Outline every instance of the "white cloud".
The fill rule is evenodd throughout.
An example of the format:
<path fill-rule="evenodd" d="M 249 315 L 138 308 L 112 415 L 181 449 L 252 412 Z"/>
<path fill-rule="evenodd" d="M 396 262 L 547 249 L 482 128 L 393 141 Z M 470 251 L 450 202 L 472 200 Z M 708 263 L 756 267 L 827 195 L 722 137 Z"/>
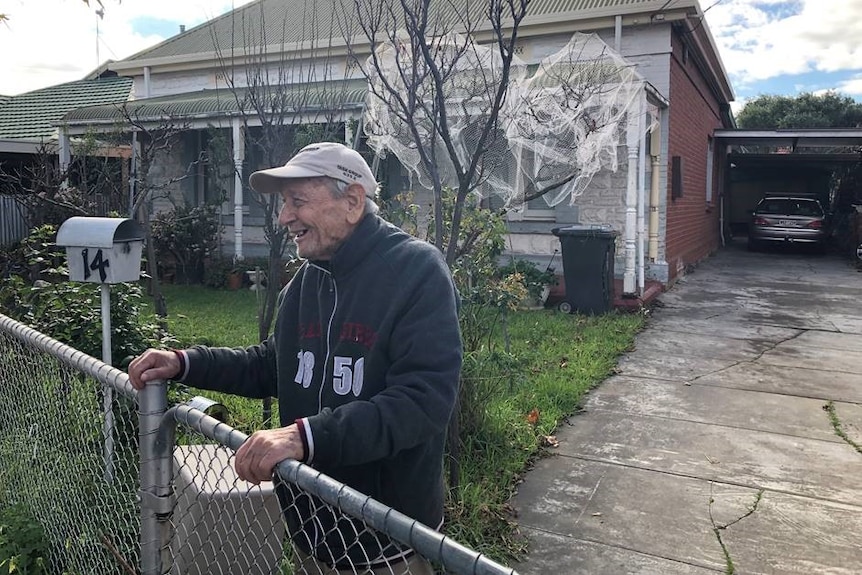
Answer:
<path fill-rule="evenodd" d="M 82 78 L 106 60 L 120 60 L 166 39 L 157 35 L 144 35 L 133 29 L 132 22 L 137 18 L 147 17 L 175 22 L 172 33 L 179 32 L 179 24 L 184 24 L 189 28 L 245 3 L 250 0 L 123 0 L 104 0 L 105 14 L 101 20 L 94 14 L 99 5 L 93 0 L 90 7 L 81 0 L 16 0 L 0 2 L 0 10 L 9 16 L 9 22 L 0 25 L 0 93 L 10 95 Z M 98 58 L 96 36 L 97 24 L 99 33 Z"/>
<path fill-rule="evenodd" d="M 842 82 L 837 86 L 836 90 L 840 93 L 855 97 L 859 97 L 862 96 L 862 73 Z"/>
<path fill-rule="evenodd" d="M 738 85 L 777 77 L 812 72 L 830 72 L 862 69 L 862 2 L 843 0 L 725 0 L 706 11 L 707 21 L 718 45 L 725 67 Z"/>

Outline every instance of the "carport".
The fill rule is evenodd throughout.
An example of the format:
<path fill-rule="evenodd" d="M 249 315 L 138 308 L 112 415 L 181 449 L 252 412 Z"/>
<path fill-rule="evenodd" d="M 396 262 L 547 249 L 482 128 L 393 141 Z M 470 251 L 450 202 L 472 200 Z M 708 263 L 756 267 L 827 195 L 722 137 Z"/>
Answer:
<path fill-rule="evenodd" d="M 769 194 L 778 193 L 812 196 L 820 200 L 825 210 L 833 212 L 836 234 L 843 236 L 838 243 L 845 247 L 859 243 L 854 224 L 854 204 L 862 204 L 862 128 L 841 129 L 753 130 L 732 129 L 715 131 L 714 136 L 718 149 L 727 151 L 723 179 L 722 228 L 725 242 L 734 236 L 746 235 L 749 214 L 760 199 Z"/>

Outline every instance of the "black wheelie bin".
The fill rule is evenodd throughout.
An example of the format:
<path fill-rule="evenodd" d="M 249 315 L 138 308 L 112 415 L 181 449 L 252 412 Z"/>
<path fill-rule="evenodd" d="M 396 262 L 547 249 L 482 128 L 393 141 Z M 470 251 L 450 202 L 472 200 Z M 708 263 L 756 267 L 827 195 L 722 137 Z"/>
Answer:
<path fill-rule="evenodd" d="M 554 228 L 552 232 L 561 241 L 564 280 L 565 284 L 565 301 L 559 304 L 559 311 L 592 315 L 605 313 L 611 310 L 613 302 L 615 243 L 619 233 L 606 226 L 574 225 L 565 227 Z"/>

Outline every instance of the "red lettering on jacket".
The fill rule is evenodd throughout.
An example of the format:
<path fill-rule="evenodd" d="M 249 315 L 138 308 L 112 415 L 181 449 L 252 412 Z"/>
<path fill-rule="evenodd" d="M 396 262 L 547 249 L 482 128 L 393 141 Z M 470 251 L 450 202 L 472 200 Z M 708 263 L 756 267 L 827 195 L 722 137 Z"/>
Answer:
<path fill-rule="evenodd" d="M 376 341 L 377 336 L 376 332 L 367 325 L 356 323 L 344 323 L 339 337 L 339 341 L 348 341 L 358 343 L 366 348 L 371 348 Z"/>
<path fill-rule="evenodd" d="M 320 323 L 309 323 L 307 324 L 299 324 L 298 329 L 299 339 L 313 339 L 320 338 L 322 334 L 322 328 Z"/>

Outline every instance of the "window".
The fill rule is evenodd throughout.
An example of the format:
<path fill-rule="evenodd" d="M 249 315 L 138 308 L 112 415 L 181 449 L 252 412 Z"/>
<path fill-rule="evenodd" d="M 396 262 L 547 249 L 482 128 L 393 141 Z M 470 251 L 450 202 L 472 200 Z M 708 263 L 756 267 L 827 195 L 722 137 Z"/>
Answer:
<path fill-rule="evenodd" d="M 527 149 L 523 149 L 517 156 L 515 165 L 511 168 L 512 176 L 515 182 L 515 190 L 516 196 L 522 198 L 536 191 L 529 179 L 523 174 L 535 171 L 533 151 Z M 555 220 L 555 209 L 548 204 L 543 196 L 527 201 L 522 211 L 514 215 L 513 220 Z M 521 171 L 517 167 L 518 163 L 522 166 Z M 538 185 L 547 185 L 547 181 Z M 551 194 L 556 193 L 552 190 Z"/>
<path fill-rule="evenodd" d="M 680 156 L 672 156 L 671 169 L 672 173 L 671 186 L 671 196 L 674 200 L 683 196 L 683 158 Z"/>

